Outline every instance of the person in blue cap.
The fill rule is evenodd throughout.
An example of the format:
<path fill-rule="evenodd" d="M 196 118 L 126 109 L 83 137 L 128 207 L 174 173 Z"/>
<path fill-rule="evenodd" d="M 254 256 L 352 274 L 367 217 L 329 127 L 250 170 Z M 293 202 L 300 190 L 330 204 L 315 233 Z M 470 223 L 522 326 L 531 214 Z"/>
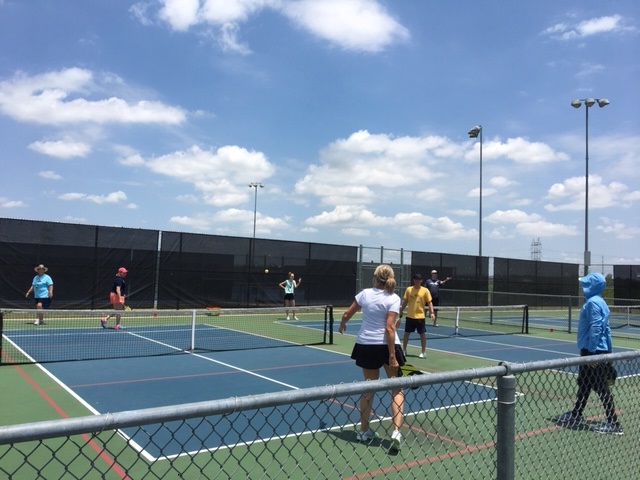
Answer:
<path fill-rule="evenodd" d="M 585 300 L 580 312 L 577 336 L 577 342 L 581 356 L 598 355 L 612 352 L 612 341 L 609 320 L 610 310 L 602 296 L 606 283 L 605 277 L 599 273 L 591 273 L 579 279 L 584 294 Z M 605 362 L 580 366 L 577 380 L 578 386 L 577 396 L 573 410 L 554 418 L 558 425 L 571 427 L 583 424 L 583 412 L 592 390 L 598 394 L 605 410 L 606 416 L 606 422 L 593 428 L 596 432 L 610 434 L 620 435 L 624 433 L 615 411 L 614 399 L 608 381 L 610 366 Z"/>

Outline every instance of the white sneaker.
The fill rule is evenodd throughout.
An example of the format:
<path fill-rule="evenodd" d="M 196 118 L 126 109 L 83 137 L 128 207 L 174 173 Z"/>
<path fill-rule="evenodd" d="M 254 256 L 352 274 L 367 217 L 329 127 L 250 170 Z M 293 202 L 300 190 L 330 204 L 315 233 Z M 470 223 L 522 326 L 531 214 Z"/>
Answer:
<path fill-rule="evenodd" d="M 36 325 L 40 325 L 41 323 L 39 319 L 36 319 L 33 324 Z"/>
<path fill-rule="evenodd" d="M 293 315 L 295 316 L 293 317 L 295 321 L 298 321 L 299 320 L 297 316 Z"/>
<path fill-rule="evenodd" d="M 407 352 L 406 349 L 403 349 L 403 353 L 405 357 L 407 356 Z"/>
<path fill-rule="evenodd" d="M 419 354 L 418 358 L 424 359 L 425 357 L 426 359 L 426 356 L 424 352 L 423 352 Z"/>
<path fill-rule="evenodd" d="M 391 437 L 392 444 L 391 448 L 397 451 L 399 451 L 401 447 L 402 443 L 403 440 L 402 435 L 399 430 L 394 430 Z"/>
<path fill-rule="evenodd" d="M 360 430 L 357 432 L 357 436 L 356 438 L 358 442 L 362 442 L 367 443 L 371 442 L 373 439 L 377 437 L 377 434 L 370 429 L 368 429 L 364 431 Z"/>
<path fill-rule="evenodd" d="M 287 315 L 286 320 L 289 321 L 290 319 L 289 315 Z"/>

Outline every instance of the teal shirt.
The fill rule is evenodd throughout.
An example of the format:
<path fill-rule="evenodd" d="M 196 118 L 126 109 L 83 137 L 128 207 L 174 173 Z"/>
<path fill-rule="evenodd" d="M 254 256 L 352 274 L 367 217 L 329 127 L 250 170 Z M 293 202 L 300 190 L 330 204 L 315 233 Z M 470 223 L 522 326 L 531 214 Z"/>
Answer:
<path fill-rule="evenodd" d="M 50 276 L 46 274 L 36 275 L 33 280 L 32 283 L 34 295 L 34 298 L 49 298 L 49 286 L 53 285 L 53 282 Z"/>
<path fill-rule="evenodd" d="M 287 279 L 284 283 L 284 288 L 285 294 L 294 294 L 295 290 L 295 282 L 296 281 Z"/>

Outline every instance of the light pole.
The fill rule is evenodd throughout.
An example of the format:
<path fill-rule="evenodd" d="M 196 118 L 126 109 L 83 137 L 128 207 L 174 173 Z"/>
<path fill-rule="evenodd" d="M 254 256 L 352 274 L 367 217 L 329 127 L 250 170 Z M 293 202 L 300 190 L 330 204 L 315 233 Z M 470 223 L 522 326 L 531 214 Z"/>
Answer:
<path fill-rule="evenodd" d="M 255 193 L 254 198 L 254 205 L 253 228 L 253 234 L 250 255 L 250 268 L 253 267 L 253 259 L 255 247 L 256 231 L 257 206 L 257 197 L 258 187 L 263 189 L 264 185 L 259 182 L 253 182 L 248 185 L 249 188 L 254 188 Z"/>
<path fill-rule="evenodd" d="M 584 99 L 577 99 L 571 102 L 571 106 L 579 109 L 584 101 L 586 115 L 585 132 L 585 226 L 584 269 L 584 275 L 588 274 L 591 261 L 589 248 L 588 245 L 588 220 L 589 178 L 589 142 L 588 138 L 589 126 L 589 108 L 597 103 L 600 108 L 607 106 L 610 102 L 606 99 L 601 99 L 588 98 Z"/>
<path fill-rule="evenodd" d="M 470 138 L 480 138 L 480 169 L 479 192 L 479 256 L 482 257 L 482 148 L 483 144 L 482 135 L 482 125 L 478 125 L 473 127 L 469 130 L 468 134 Z"/>

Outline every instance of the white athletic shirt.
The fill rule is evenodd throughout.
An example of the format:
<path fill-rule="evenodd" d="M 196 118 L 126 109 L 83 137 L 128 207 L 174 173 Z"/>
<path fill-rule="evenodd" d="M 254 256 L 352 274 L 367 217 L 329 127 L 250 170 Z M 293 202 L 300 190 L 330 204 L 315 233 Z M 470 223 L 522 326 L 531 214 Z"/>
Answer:
<path fill-rule="evenodd" d="M 396 294 L 390 294 L 384 290 L 376 288 L 368 288 L 356 295 L 355 299 L 357 303 L 361 308 L 362 314 L 362 323 L 357 336 L 356 342 L 360 344 L 373 345 L 386 344 L 386 334 L 385 330 L 387 313 L 391 311 L 399 313 L 401 302 L 400 297 Z M 395 334 L 395 343 L 400 344 L 399 336 Z"/>

